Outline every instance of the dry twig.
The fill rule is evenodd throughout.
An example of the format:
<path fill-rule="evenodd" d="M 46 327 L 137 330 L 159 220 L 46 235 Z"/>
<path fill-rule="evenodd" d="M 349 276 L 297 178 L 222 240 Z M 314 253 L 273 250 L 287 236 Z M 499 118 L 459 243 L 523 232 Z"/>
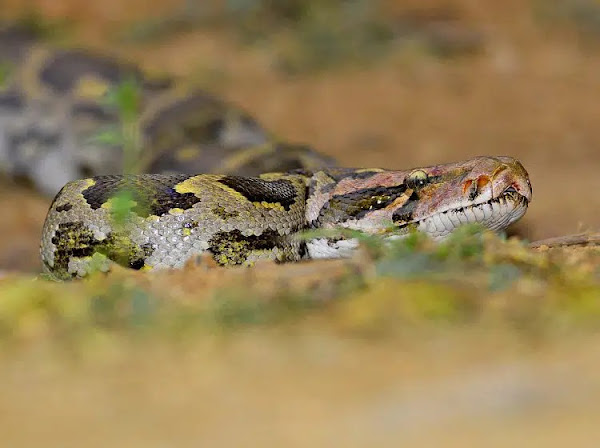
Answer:
<path fill-rule="evenodd" d="M 566 246 L 585 245 L 600 245 L 600 233 L 583 233 L 579 234 L 569 235 L 544 239 L 530 243 L 530 248 L 539 248 L 543 246 L 550 247 Z"/>

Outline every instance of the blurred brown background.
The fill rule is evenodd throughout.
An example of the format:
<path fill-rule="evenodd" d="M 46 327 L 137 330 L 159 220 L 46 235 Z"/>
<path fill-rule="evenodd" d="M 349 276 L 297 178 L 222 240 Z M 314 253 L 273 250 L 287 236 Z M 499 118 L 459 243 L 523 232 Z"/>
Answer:
<path fill-rule="evenodd" d="M 441 163 L 478 155 L 509 155 L 519 158 L 530 173 L 535 196 L 529 211 L 514 231 L 531 240 L 600 228 L 600 122 L 598 117 L 600 60 L 600 5 L 593 0 L 501 1 L 348 1 L 270 2 L 257 0 L 201 1 L 143 0 L 90 2 L 81 0 L 4 0 L 2 17 L 9 20 L 27 15 L 65 29 L 60 36 L 61 44 L 91 47 L 138 62 L 149 71 L 179 75 L 188 83 L 201 86 L 248 110 L 269 130 L 286 140 L 304 142 L 337 158 L 342 165 L 402 168 Z M 8 185 L 0 196 L 4 216 L 0 226 L 0 264 L 4 269 L 37 269 L 37 242 L 48 201 Z"/>

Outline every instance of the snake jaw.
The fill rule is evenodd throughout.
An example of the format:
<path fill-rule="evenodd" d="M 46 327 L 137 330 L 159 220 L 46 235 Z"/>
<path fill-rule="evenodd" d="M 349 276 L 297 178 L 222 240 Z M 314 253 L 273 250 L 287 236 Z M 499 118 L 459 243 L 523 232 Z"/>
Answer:
<path fill-rule="evenodd" d="M 497 197 L 486 201 L 473 204 L 465 207 L 453 208 L 436 213 L 412 223 L 418 230 L 426 233 L 434 239 L 441 239 L 447 236 L 460 225 L 478 223 L 493 231 L 499 231 L 504 229 L 521 218 L 527 210 L 529 201 L 524 196 L 510 190 Z M 400 228 L 409 227 L 409 224 L 404 224 Z"/>
<path fill-rule="evenodd" d="M 432 185 L 428 191 L 424 190 L 420 196 L 429 199 L 429 206 L 417 207 L 410 221 L 396 223 L 399 229 L 414 227 L 436 239 L 445 237 L 461 224 L 478 223 L 491 230 L 497 231 L 502 230 L 519 219 L 525 214 L 532 196 L 529 178 L 527 173 L 519 162 L 509 157 L 477 158 L 456 188 L 452 186 L 455 181 L 451 178 L 447 179 L 446 186 Z"/>

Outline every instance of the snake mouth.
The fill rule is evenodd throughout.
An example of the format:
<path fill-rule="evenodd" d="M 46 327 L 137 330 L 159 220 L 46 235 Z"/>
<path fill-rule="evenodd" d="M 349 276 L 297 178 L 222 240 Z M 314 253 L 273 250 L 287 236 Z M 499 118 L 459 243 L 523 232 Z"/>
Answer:
<path fill-rule="evenodd" d="M 445 237 L 459 226 L 474 223 L 478 223 L 491 230 L 497 231 L 505 228 L 522 217 L 527 209 L 529 201 L 512 187 L 508 187 L 500 196 L 486 201 L 436 212 L 430 215 L 398 226 L 397 229 L 408 228 L 414 228 L 426 233 L 432 238 L 437 239 Z"/>

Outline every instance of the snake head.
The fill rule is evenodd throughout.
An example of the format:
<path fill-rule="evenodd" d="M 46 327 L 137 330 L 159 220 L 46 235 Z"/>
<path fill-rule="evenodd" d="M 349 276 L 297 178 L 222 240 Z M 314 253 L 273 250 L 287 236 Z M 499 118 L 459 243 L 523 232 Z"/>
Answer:
<path fill-rule="evenodd" d="M 435 238 L 444 237 L 461 224 L 478 223 L 492 230 L 501 230 L 522 217 L 532 198 L 532 190 L 528 174 L 520 162 L 512 157 L 479 157 L 463 162 L 419 169 L 408 174 L 407 182 L 416 177 L 423 180 L 412 188 L 411 197 L 392 214 L 392 219 L 399 228 L 415 227 Z"/>
<path fill-rule="evenodd" d="M 376 233 L 388 228 L 391 223 L 399 230 L 415 228 L 437 238 L 446 236 L 458 226 L 469 223 L 479 223 L 492 230 L 502 230 L 523 216 L 532 197 L 532 192 L 528 174 L 519 161 L 510 157 L 477 157 L 462 162 L 419 168 L 407 171 L 395 171 L 373 170 L 372 174 L 357 179 L 356 175 L 341 179 L 327 194 L 327 200 L 320 206 L 313 222 L 319 227 L 341 226 Z"/>

